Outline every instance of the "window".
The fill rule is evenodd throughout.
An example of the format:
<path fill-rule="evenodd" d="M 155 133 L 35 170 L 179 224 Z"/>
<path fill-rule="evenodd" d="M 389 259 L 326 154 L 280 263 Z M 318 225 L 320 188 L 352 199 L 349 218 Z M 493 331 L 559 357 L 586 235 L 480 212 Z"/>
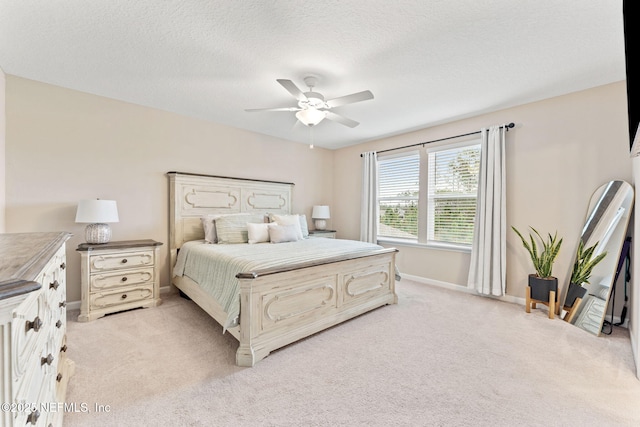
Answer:
<path fill-rule="evenodd" d="M 427 222 L 428 226 L 427 242 L 444 243 L 471 246 L 473 240 L 474 220 L 475 215 L 480 161 L 480 144 L 464 144 L 453 148 L 449 147 L 427 150 L 428 160 L 427 204 L 428 208 Z"/>
<path fill-rule="evenodd" d="M 418 152 L 398 156 L 379 159 L 378 166 L 378 178 L 379 186 L 378 190 L 379 210 L 378 236 L 396 238 L 418 240 L 418 210 L 420 171 L 420 156 Z"/>
<path fill-rule="evenodd" d="M 468 248 L 472 245 L 476 205 L 479 167 L 480 161 L 480 143 L 478 139 L 455 144 L 444 144 L 418 152 L 413 152 L 379 158 L 378 168 L 379 196 L 379 215 L 378 236 L 381 240 L 388 239 L 401 239 L 431 245 Z"/>

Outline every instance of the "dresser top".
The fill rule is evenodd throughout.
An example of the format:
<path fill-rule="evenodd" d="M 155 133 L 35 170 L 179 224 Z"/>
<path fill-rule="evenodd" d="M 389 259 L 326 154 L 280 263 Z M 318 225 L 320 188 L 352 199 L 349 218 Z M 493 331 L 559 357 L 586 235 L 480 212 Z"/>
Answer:
<path fill-rule="evenodd" d="M 71 237 L 71 233 L 65 232 L 35 232 L 31 233 L 8 233 L 0 234 L 0 300 L 38 289 L 39 285 L 33 281 L 49 260 L 61 246 L 65 242 Z"/>

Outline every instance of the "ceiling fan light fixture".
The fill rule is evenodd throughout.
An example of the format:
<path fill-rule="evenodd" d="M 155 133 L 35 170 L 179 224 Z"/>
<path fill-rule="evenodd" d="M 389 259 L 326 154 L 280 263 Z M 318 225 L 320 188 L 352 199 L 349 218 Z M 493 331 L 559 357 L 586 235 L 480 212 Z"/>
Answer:
<path fill-rule="evenodd" d="M 306 126 L 314 126 L 321 122 L 326 116 L 326 112 L 309 107 L 309 108 L 301 110 L 296 113 L 296 118 Z"/>

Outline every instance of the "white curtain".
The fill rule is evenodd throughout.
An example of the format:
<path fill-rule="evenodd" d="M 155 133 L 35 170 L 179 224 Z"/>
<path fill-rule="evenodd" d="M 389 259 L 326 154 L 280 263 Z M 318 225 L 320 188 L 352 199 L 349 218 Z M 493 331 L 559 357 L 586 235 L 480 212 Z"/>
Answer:
<path fill-rule="evenodd" d="M 505 156 L 505 142 L 506 126 L 492 126 L 482 129 L 481 156 L 478 187 L 477 207 L 468 281 L 468 287 L 483 295 L 501 296 L 505 294 L 506 286 L 506 219 Z"/>
<path fill-rule="evenodd" d="M 361 203 L 361 217 L 360 240 L 365 242 L 376 243 L 377 241 L 378 208 L 377 204 L 378 192 L 378 177 L 377 156 L 377 152 L 367 152 L 362 154 L 363 160 L 363 173 Z"/>

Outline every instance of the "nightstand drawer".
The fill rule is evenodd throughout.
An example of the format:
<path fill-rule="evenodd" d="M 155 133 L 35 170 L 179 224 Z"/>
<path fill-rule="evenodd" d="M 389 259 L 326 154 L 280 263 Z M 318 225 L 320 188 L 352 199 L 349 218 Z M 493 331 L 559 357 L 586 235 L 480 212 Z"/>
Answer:
<path fill-rule="evenodd" d="M 90 298 L 90 310 L 97 310 L 115 306 L 122 306 L 129 303 L 142 301 L 145 300 L 154 300 L 153 284 L 145 287 L 138 287 L 111 293 L 103 292 L 92 294 Z"/>
<path fill-rule="evenodd" d="M 126 253 L 104 254 L 91 256 L 90 264 L 91 272 L 92 273 L 109 270 L 134 268 L 146 266 L 150 267 L 154 265 L 154 253 L 153 249 L 148 251 L 141 251 Z"/>
<path fill-rule="evenodd" d="M 90 288 L 91 292 L 108 290 L 115 288 L 121 288 L 124 286 L 140 285 L 153 284 L 154 278 L 154 269 L 152 268 L 127 271 L 121 271 L 110 273 L 93 274 L 90 279 Z"/>

